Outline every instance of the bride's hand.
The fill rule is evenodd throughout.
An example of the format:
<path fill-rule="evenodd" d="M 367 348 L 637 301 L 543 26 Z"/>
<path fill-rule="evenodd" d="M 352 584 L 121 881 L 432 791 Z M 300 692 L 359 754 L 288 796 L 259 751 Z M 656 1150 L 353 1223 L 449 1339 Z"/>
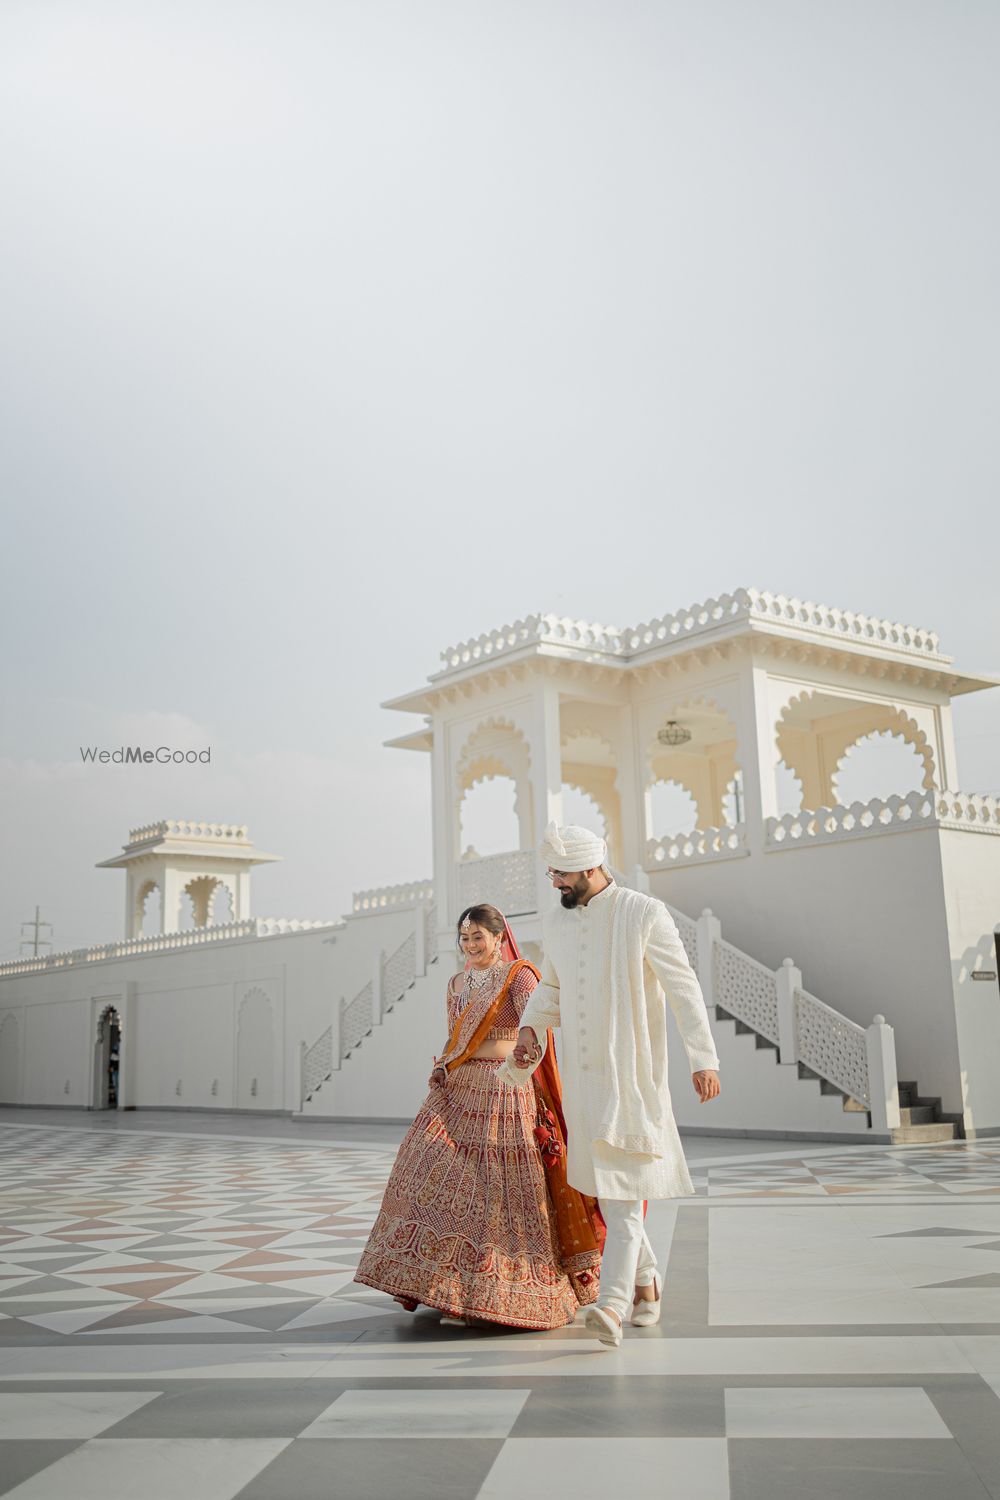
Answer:
<path fill-rule="evenodd" d="M 543 1054 L 535 1032 L 531 1027 L 523 1027 L 519 1032 L 516 1045 L 512 1054 L 513 1061 L 517 1067 L 524 1068 L 539 1060 Z"/>
<path fill-rule="evenodd" d="M 442 1067 L 435 1067 L 432 1072 L 429 1079 L 429 1086 L 434 1087 L 442 1087 L 446 1083 L 447 1077 L 447 1071 Z"/>

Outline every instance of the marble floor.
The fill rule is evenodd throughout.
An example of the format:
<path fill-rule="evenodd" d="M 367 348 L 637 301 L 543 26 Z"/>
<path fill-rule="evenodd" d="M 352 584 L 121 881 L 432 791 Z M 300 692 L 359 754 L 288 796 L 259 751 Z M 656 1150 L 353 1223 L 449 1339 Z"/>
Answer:
<path fill-rule="evenodd" d="M 546 1335 L 443 1328 L 429 1311 L 411 1316 L 351 1279 L 399 1139 L 399 1127 L 352 1127 L 228 1116 L 103 1116 L 0 1110 L 0 1494 L 20 1500 L 320 1500 L 504 1500 L 537 1490 L 603 1500 L 624 1482 L 662 1500 L 926 1500 L 1000 1500 L 1000 1141 L 920 1148 L 690 1138 L 685 1144 L 697 1191 L 694 1199 L 650 1205 L 648 1228 L 666 1275 L 663 1323 L 629 1331 L 617 1352 L 596 1344 L 581 1324 Z"/>

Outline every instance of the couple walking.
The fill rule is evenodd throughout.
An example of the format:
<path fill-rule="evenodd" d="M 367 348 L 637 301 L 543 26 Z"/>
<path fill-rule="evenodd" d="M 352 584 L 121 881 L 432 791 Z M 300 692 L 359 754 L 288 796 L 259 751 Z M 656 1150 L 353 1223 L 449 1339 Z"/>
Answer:
<path fill-rule="evenodd" d="M 616 884 L 607 866 L 605 840 L 582 827 L 549 825 L 540 851 L 561 902 L 543 921 L 544 957 L 541 972 L 521 956 L 506 920 L 496 908 L 484 903 L 465 910 L 457 929 L 466 967 L 447 986 L 448 1043 L 432 1069 L 429 1094 L 401 1145 L 355 1280 L 390 1293 L 410 1311 L 422 1303 L 443 1312 L 442 1323 L 486 1322 L 531 1329 L 560 1328 L 587 1305 L 587 1325 L 604 1344 L 619 1345 L 626 1317 L 641 1327 L 658 1321 L 662 1289 L 655 1257 L 644 1230 L 644 1200 L 685 1196 L 693 1192 L 674 1118 L 667 1084 L 666 994 L 688 1055 L 696 1092 L 703 1103 L 719 1094 L 718 1060 L 701 991 L 670 914 L 659 900 Z M 552 1032 L 561 1028 L 562 1080 L 556 1063 Z"/>

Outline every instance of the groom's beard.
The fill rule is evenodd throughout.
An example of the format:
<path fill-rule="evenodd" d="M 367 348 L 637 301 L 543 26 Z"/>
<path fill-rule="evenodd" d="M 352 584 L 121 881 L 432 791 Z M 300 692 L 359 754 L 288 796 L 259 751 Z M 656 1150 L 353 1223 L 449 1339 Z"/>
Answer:
<path fill-rule="evenodd" d="M 562 906 L 567 909 L 574 909 L 579 905 L 588 888 L 588 883 L 586 879 L 582 879 L 574 886 L 562 889 L 560 896 Z"/>

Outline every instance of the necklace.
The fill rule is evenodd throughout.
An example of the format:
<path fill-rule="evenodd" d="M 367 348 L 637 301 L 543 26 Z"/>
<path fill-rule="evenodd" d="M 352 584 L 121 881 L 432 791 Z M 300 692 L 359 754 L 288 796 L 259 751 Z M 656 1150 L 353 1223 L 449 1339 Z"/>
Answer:
<path fill-rule="evenodd" d="M 466 984 L 467 990 L 470 994 L 484 989 L 494 980 L 503 965 L 502 959 L 485 969 L 479 970 L 470 968 L 466 976 Z"/>

